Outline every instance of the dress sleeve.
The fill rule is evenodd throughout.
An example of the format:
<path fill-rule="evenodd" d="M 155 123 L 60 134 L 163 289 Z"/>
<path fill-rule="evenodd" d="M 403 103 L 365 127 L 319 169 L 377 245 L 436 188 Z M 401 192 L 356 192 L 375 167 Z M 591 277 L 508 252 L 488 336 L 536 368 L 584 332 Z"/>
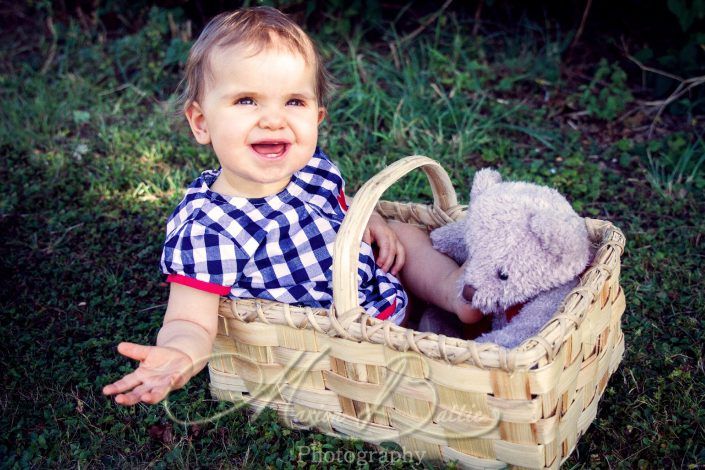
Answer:
<path fill-rule="evenodd" d="M 168 237 L 164 245 L 161 260 L 162 272 L 167 275 L 167 282 L 174 282 L 205 291 L 222 295 L 227 295 L 237 280 L 244 266 L 245 258 L 244 253 L 235 244 L 232 240 L 196 222 L 188 222 Z"/>

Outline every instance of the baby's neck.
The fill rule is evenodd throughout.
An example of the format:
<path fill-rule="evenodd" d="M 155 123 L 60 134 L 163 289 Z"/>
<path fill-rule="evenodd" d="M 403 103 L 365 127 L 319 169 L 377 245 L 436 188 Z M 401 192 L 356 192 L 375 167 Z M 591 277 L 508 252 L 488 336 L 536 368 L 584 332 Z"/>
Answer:
<path fill-rule="evenodd" d="M 275 195 L 281 192 L 288 184 L 290 180 L 285 182 L 280 182 L 269 184 L 247 185 L 250 187 L 245 187 L 229 181 L 222 171 L 211 186 L 210 189 L 215 192 L 224 196 L 235 197 L 240 197 L 250 199 L 259 198 L 263 198 Z"/>

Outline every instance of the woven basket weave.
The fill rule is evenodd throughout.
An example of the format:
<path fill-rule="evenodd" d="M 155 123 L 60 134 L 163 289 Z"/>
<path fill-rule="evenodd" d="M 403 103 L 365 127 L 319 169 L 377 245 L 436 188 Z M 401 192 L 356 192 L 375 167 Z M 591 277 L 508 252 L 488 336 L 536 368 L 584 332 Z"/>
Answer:
<path fill-rule="evenodd" d="M 318 430 L 330 434 L 357 438 L 375 444 L 393 440 L 406 451 L 432 461 L 457 461 L 461 468 L 503 468 L 506 464 L 535 468 L 556 468 L 572 453 L 578 439 L 595 419 L 598 402 L 612 373 L 616 370 L 624 352 L 624 338 L 619 324 L 626 302 L 619 284 L 620 260 L 625 241 L 621 231 L 608 222 L 586 219 L 590 239 L 597 251 L 593 261 L 551 321 L 535 336 L 510 351 L 495 345 L 419 332 L 369 317 L 357 304 L 357 272 L 358 250 L 367 221 L 375 208 L 385 217 L 411 223 L 429 230 L 458 219 L 464 214 L 447 175 L 437 162 L 417 155 L 394 163 L 366 183 L 359 191 L 338 233 L 333 266 L 334 306 L 330 310 L 300 307 L 263 300 L 221 300 L 218 334 L 209 367 L 212 394 L 220 400 L 243 402 L 256 410 L 273 407 L 287 427 Z M 399 178 L 418 167 L 424 170 L 431 184 L 435 200 L 432 206 L 378 201 L 384 191 Z"/>

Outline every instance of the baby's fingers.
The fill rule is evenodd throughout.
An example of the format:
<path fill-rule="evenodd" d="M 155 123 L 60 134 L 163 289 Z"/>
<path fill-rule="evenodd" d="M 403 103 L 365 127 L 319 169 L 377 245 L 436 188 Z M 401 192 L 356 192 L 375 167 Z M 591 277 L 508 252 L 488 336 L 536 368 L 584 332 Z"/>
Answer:
<path fill-rule="evenodd" d="M 140 401 L 140 394 L 133 391 L 125 394 L 119 394 L 115 396 L 115 402 L 120 405 L 126 406 L 130 406 L 134 405 Z"/>
<path fill-rule="evenodd" d="M 135 360 L 142 361 L 146 358 L 150 351 L 154 347 L 127 342 L 122 342 L 118 345 L 117 349 L 119 353 L 125 356 Z"/>
<path fill-rule="evenodd" d="M 178 374 L 174 374 L 168 381 L 168 383 L 161 385 L 153 387 L 150 391 L 146 393 L 141 396 L 141 401 L 145 403 L 151 404 L 155 404 L 162 400 L 174 389 L 179 387 L 177 383 L 180 377 Z"/>
<path fill-rule="evenodd" d="M 388 272 L 394 260 L 394 253 L 392 249 L 392 245 L 393 241 L 389 238 L 384 237 L 377 240 L 377 244 L 379 249 L 378 255 L 376 260 L 377 264 L 384 272 Z"/>
<path fill-rule="evenodd" d="M 120 379 L 113 383 L 105 386 L 102 391 L 104 395 L 112 395 L 117 393 L 121 393 L 134 388 L 142 384 L 142 381 L 135 372 L 133 372 Z"/>
<path fill-rule="evenodd" d="M 405 261 L 405 252 L 402 244 L 397 239 L 396 244 L 396 255 L 394 261 L 395 261 L 391 271 L 393 275 L 397 276 L 400 271 L 404 265 Z"/>
<path fill-rule="evenodd" d="M 147 404 L 155 404 L 159 402 L 165 398 L 172 389 L 169 387 L 159 387 L 151 390 L 151 391 L 144 394 L 140 397 L 140 401 L 141 401 Z"/>
<path fill-rule="evenodd" d="M 151 403 L 156 403 L 166 396 L 170 389 L 172 382 L 169 376 L 162 376 L 157 378 L 153 378 L 147 382 L 134 388 L 133 390 L 125 394 L 120 394 L 115 397 L 116 404 L 130 406 L 140 402 Z"/>
<path fill-rule="evenodd" d="M 362 241 L 366 243 L 371 245 L 373 241 L 371 232 L 369 228 L 366 228 L 363 234 L 363 236 Z"/>

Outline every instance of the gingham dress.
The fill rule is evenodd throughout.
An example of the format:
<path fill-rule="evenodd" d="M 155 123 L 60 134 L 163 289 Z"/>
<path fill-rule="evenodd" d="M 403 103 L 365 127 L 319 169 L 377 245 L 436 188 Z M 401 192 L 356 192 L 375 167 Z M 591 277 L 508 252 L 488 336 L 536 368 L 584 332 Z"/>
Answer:
<path fill-rule="evenodd" d="M 327 308 L 332 304 L 332 255 L 336 234 L 345 214 L 344 182 L 337 168 L 321 150 L 317 150 L 307 165 L 293 175 L 289 184 L 278 194 L 262 198 L 246 198 L 221 195 L 210 190 L 221 170 L 206 170 L 187 188 L 186 195 L 169 218 L 161 262 L 163 272 L 168 275 L 167 280 L 232 298 L 262 298 L 290 304 Z M 369 315 L 399 323 L 403 320 L 407 297 L 399 281 L 393 275 L 384 272 L 376 265 L 370 244 L 362 242 L 358 270 L 359 302 Z"/>

